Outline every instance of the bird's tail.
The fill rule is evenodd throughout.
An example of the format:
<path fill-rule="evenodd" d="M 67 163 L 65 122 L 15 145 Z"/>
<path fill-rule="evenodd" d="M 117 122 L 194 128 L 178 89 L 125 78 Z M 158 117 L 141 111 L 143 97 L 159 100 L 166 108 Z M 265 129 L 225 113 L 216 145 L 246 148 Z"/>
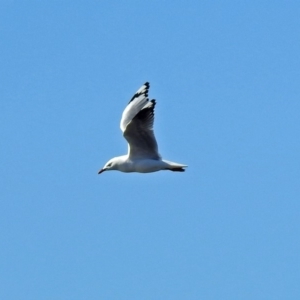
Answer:
<path fill-rule="evenodd" d="M 189 166 L 185 165 L 169 161 L 163 160 L 167 165 L 166 168 L 166 170 L 168 170 L 176 172 L 183 172 L 185 171 L 184 167 L 185 168 Z"/>

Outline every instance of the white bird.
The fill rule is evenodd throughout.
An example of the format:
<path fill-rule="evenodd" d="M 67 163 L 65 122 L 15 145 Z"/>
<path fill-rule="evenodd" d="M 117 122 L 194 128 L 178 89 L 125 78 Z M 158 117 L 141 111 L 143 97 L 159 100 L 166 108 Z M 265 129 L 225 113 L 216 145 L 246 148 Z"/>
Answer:
<path fill-rule="evenodd" d="M 154 110 L 156 103 L 155 99 L 149 101 L 148 96 L 149 84 L 147 81 L 134 95 L 129 102 L 122 115 L 120 126 L 124 136 L 128 143 L 128 154 L 110 159 L 98 173 L 99 174 L 105 171 L 112 170 L 117 170 L 123 172 L 134 172 L 145 173 L 154 172 L 162 170 L 166 170 L 184 172 L 187 165 L 180 164 L 162 159 L 158 151 L 157 143 L 153 132 Z"/>

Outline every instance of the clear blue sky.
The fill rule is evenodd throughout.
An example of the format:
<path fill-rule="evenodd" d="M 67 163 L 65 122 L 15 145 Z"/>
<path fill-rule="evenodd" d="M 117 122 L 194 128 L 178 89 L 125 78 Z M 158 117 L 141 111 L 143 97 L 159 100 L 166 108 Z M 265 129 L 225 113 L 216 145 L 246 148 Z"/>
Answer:
<path fill-rule="evenodd" d="M 0 299 L 84 300 L 89 299 L 171 300 L 226 299 L 248 300 L 300 299 L 300 1 L 7 1 L 0 3 L 0 162 L 0 215 Z M 185 173 L 161 172 L 149 174 L 127 174 L 111 171 L 97 176 L 97 172 L 110 157 L 127 153 L 127 146 L 119 128 L 121 113 L 132 95 L 146 81 L 150 82 L 150 97 L 157 99 L 155 129 L 162 157 L 190 165 Z"/>

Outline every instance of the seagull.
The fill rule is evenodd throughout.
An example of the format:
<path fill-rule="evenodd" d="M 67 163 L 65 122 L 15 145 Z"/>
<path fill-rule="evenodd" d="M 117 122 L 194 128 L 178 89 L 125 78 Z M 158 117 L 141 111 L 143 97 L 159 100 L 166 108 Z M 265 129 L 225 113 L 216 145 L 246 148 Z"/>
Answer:
<path fill-rule="evenodd" d="M 128 154 L 110 159 L 98 173 L 99 174 L 103 173 L 104 171 L 115 170 L 128 173 L 130 172 L 147 173 L 163 170 L 167 170 L 180 172 L 184 172 L 186 165 L 165 160 L 159 155 L 157 142 L 155 138 L 153 129 L 154 117 L 154 109 L 157 102 L 153 99 L 149 101 L 148 94 L 150 85 L 147 81 L 133 96 L 123 112 L 120 125 L 124 137 L 128 143 Z"/>

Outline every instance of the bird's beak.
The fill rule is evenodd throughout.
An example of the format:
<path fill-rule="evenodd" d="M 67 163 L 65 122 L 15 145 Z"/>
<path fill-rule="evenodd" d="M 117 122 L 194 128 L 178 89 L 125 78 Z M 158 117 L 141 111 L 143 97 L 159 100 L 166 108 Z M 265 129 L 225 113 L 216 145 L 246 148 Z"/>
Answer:
<path fill-rule="evenodd" d="M 104 169 L 102 169 L 97 173 L 100 174 L 106 170 Z"/>

